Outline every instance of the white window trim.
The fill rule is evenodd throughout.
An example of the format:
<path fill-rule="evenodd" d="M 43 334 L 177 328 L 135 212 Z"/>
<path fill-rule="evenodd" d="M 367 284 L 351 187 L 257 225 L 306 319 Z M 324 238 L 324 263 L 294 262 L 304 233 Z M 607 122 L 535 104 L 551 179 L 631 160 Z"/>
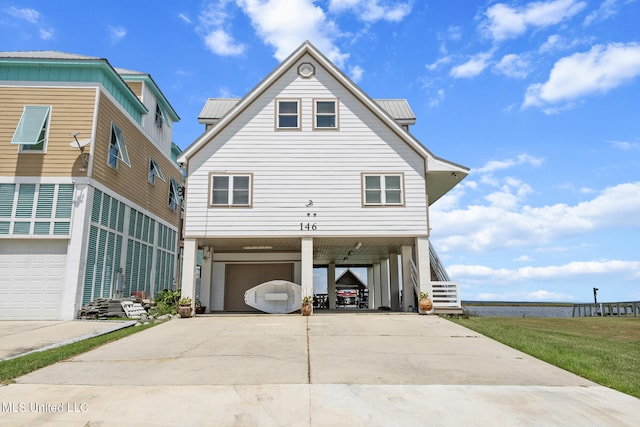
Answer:
<path fill-rule="evenodd" d="M 155 177 L 159 178 L 161 181 L 166 182 L 165 178 L 159 166 L 156 161 L 152 158 L 150 158 L 149 161 L 148 182 L 151 184 L 155 184 Z"/>
<path fill-rule="evenodd" d="M 117 154 L 115 159 L 121 161 L 129 167 L 131 167 L 131 165 L 125 141 L 124 135 L 120 127 L 118 127 L 113 121 L 111 124 L 111 130 L 109 140 L 109 145 L 107 163 L 111 168 L 118 169 L 119 162 L 117 160 L 115 166 L 111 164 L 110 160 L 111 158 L 111 151 L 112 141 L 115 135 Z"/>
<path fill-rule="evenodd" d="M 313 126 L 314 130 L 337 130 L 339 127 L 339 104 L 338 99 L 313 99 Z M 334 114 L 319 113 L 317 106 L 318 102 L 334 102 Z M 333 127 L 323 126 L 318 126 L 318 120 L 317 120 L 319 116 L 335 116 L 335 124 Z"/>
<path fill-rule="evenodd" d="M 281 98 L 275 100 L 275 126 L 276 130 L 300 130 L 302 118 L 301 117 L 301 99 Z M 279 127 L 280 119 L 280 102 L 295 102 L 297 106 L 297 111 L 295 115 L 297 117 L 297 127 Z M 281 115 L 289 117 L 295 114 L 289 113 L 285 113 Z"/>
<path fill-rule="evenodd" d="M 232 174 L 222 173 L 209 173 L 209 207 L 215 208 L 224 207 L 240 207 L 244 208 L 248 207 L 252 207 L 253 187 L 253 174 L 249 173 L 236 173 Z M 247 204 L 233 204 L 234 184 L 234 177 L 245 177 L 249 179 L 248 188 L 248 200 Z M 225 177 L 229 178 L 227 190 L 227 203 L 225 204 L 219 203 L 213 204 L 213 182 L 216 177 Z"/>
<path fill-rule="evenodd" d="M 39 154 L 46 153 L 48 144 L 52 107 L 43 105 L 25 105 L 19 121 L 11 141 L 11 144 L 19 145 L 19 151 L 22 153 L 37 153 Z M 27 141 L 16 141 L 18 133 L 23 126 L 25 126 L 26 114 L 31 109 L 45 109 L 45 114 L 41 121 L 37 137 L 39 137 L 44 127 L 45 133 L 44 138 L 35 142 Z M 42 149 L 30 149 L 29 147 L 40 145 L 38 144 L 42 143 Z"/>
<path fill-rule="evenodd" d="M 362 205 L 366 207 L 396 207 L 405 206 L 405 198 L 404 173 L 362 173 Z M 386 177 L 400 177 L 400 202 L 396 203 L 386 202 Z M 380 177 L 380 203 L 373 203 L 367 202 L 366 193 L 367 190 L 366 185 L 366 177 Z"/>

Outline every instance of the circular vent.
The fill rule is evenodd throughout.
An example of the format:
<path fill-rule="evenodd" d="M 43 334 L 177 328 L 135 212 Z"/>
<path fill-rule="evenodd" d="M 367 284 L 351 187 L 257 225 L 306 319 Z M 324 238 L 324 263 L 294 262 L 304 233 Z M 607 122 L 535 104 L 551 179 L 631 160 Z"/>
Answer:
<path fill-rule="evenodd" d="M 312 77 L 315 73 L 315 67 L 310 63 L 303 63 L 299 65 L 298 70 L 298 74 L 303 78 L 308 78 Z"/>

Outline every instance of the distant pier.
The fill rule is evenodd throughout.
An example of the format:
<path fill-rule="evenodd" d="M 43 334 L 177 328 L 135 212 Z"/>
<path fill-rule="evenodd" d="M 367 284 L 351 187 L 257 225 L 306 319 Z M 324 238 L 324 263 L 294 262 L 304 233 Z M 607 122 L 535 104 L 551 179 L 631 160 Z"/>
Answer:
<path fill-rule="evenodd" d="M 597 316 L 638 317 L 640 314 L 640 301 L 633 302 L 619 302 L 601 303 L 593 304 L 595 303 L 575 304 L 573 306 L 573 312 L 572 317 L 593 317 Z"/>

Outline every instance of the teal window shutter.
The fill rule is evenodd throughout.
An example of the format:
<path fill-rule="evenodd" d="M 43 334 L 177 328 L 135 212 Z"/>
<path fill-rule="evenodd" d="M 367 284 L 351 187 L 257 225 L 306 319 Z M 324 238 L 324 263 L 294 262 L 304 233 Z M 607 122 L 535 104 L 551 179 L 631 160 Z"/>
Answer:
<path fill-rule="evenodd" d="M 74 184 L 59 184 L 58 195 L 56 207 L 56 218 L 66 218 L 70 220 L 73 203 Z"/>
<path fill-rule="evenodd" d="M 44 143 L 46 136 L 47 124 L 50 110 L 50 106 L 25 106 L 21 117 L 15 132 L 11 141 L 11 144 L 25 145 L 40 145 Z"/>
<path fill-rule="evenodd" d="M 18 198 L 18 202 L 15 216 L 18 218 L 31 218 L 33 210 L 33 205 L 35 193 L 35 184 L 21 184 L 19 188 Z"/>
<path fill-rule="evenodd" d="M 55 189 L 55 184 L 40 184 L 38 192 L 38 198 L 36 210 L 36 218 L 51 218 Z"/>
<path fill-rule="evenodd" d="M 7 218 L 11 217 L 12 213 L 14 200 L 15 196 L 15 184 L 0 184 L 0 217 Z"/>

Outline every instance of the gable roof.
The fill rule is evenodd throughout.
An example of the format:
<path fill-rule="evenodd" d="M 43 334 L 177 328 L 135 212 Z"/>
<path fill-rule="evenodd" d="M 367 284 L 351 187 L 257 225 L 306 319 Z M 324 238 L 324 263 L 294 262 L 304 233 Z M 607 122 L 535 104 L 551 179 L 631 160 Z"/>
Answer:
<path fill-rule="evenodd" d="M 418 154 L 425 159 L 427 174 L 431 176 L 428 187 L 429 205 L 435 201 L 455 186 L 460 180 L 468 175 L 469 169 L 465 167 L 437 157 L 408 132 L 380 105 L 371 98 L 350 79 L 334 64 L 308 41 L 306 41 L 287 58 L 253 89 L 222 116 L 217 124 L 205 132 L 186 149 L 178 159 L 179 163 L 185 163 L 203 147 L 212 138 L 221 131 L 286 72 L 292 67 L 305 55 L 309 55 L 397 135 Z"/>

